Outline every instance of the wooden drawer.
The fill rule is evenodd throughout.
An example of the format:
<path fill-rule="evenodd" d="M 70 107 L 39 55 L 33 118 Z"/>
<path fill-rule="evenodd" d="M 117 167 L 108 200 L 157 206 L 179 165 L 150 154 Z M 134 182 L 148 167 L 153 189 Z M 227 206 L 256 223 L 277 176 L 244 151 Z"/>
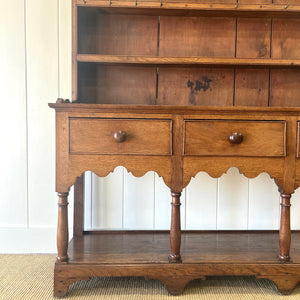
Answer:
<path fill-rule="evenodd" d="M 75 154 L 134 154 L 157 155 L 171 155 L 171 120 L 156 120 L 134 119 L 112 119 L 90 118 L 69 118 L 70 137 L 69 152 Z M 124 133 L 115 134 L 121 131 Z"/>
<path fill-rule="evenodd" d="M 185 155 L 212 156 L 249 156 L 278 157 L 285 156 L 285 135 L 286 127 L 284 121 L 242 121 L 230 120 L 226 121 L 220 120 L 187 120 L 185 123 L 185 134 L 184 151 Z M 236 143 L 230 142 L 230 136 L 235 133 L 239 133 L 242 134 L 242 141 L 238 140 L 240 135 L 231 136 Z"/>

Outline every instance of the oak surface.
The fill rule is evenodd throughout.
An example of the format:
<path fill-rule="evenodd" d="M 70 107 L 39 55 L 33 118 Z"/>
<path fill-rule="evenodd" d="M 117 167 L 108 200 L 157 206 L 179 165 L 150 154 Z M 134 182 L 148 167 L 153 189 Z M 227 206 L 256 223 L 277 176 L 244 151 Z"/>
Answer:
<path fill-rule="evenodd" d="M 171 143 L 171 131 L 172 125 L 171 120 L 167 120 L 119 119 L 109 119 L 105 118 L 101 119 L 73 118 L 70 121 L 70 153 L 75 154 L 139 154 L 162 155 L 171 155 L 172 144 Z M 123 132 L 123 138 L 118 138 L 118 132 Z"/>
<path fill-rule="evenodd" d="M 258 156 L 268 157 L 285 156 L 285 123 L 278 121 L 263 122 L 261 121 L 254 122 L 244 121 L 236 121 L 232 120 L 226 121 L 220 121 L 216 120 L 208 121 L 198 121 L 193 120 L 189 121 L 185 121 L 185 155 L 214 156 Z M 244 137 L 240 143 L 230 143 L 230 136 L 235 133 L 239 133 Z"/>

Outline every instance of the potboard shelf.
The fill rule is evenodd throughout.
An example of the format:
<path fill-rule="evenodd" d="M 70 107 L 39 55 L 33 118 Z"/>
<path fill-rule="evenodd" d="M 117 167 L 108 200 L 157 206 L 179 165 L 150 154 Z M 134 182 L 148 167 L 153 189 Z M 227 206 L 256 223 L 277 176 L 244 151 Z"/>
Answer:
<path fill-rule="evenodd" d="M 118 232 L 110 231 L 108 232 L 92 234 L 86 233 L 80 237 L 74 237 L 70 243 L 69 248 L 69 263 L 78 264 L 86 263 L 101 264 L 120 264 L 157 263 L 168 263 L 168 259 L 170 243 L 169 232 L 144 232 L 134 231 Z M 278 254 L 279 250 L 278 233 L 273 231 L 267 232 L 243 232 L 239 231 L 233 232 L 196 232 L 182 232 L 182 240 L 181 244 L 182 258 L 182 263 L 278 263 Z M 293 244 L 291 248 L 291 255 L 293 259 L 293 264 L 300 264 L 300 233 L 295 231 L 292 235 L 293 240 Z"/>

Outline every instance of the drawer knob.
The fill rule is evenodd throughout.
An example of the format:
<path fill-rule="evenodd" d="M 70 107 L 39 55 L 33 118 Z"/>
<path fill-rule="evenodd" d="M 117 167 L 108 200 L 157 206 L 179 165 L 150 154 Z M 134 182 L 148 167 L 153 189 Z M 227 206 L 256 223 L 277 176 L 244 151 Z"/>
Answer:
<path fill-rule="evenodd" d="M 126 132 L 119 130 L 121 131 L 116 131 L 114 134 L 114 138 L 116 142 L 120 143 L 125 141 L 126 139 Z"/>
<path fill-rule="evenodd" d="M 243 134 L 242 134 L 238 132 L 235 132 L 231 134 L 229 138 L 229 141 L 234 144 L 238 144 L 242 143 L 243 139 Z"/>

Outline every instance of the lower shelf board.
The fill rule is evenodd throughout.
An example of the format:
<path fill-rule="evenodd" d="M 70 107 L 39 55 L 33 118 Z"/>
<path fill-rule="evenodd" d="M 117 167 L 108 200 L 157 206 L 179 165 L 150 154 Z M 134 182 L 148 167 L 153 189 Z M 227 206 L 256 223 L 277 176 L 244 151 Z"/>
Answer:
<path fill-rule="evenodd" d="M 206 276 L 243 276 L 252 275 L 258 278 L 267 278 L 274 281 L 281 293 L 289 294 L 300 280 L 300 233 L 292 233 L 291 262 L 283 263 L 278 260 L 279 249 L 278 244 L 278 233 L 270 232 L 196 232 L 183 233 L 181 247 L 182 263 L 168 263 L 168 257 L 170 249 L 169 242 L 169 234 L 164 232 L 148 232 L 117 232 L 94 234 L 85 234 L 81 237 L 74 237 L 69 246 L 69 261 L 65 263 L 55 263 L 54 296 L 64 296 L 67 292 L 70 284 L 79 280 L 88 280 L 92 277 L 123 276 L 142 276 L 148 278 L 158 279 L 164 282 L 168 291 L 172 294 L 180 294 L 188 282 L 194 279 L 200 278 L 205 279 Z"/>
<path fill-rule="evenodd" d="M 158 263 L 168 263 L 168 256 L 170 252 L 170 242 L 169 233 L 150 232 L 144 233 L 135 232 L 113 233 L 106 232 L 99 234 L 85 234 L 81 237 L 74 237 L 71 241 L 69 247 L 69 263 L 73 264 L 80 263 L 103 264 Z M 182 233 L 181 244 L 181 253 L 183 263 L 200 263 L 204 262 L 221 263 L 277 263 L 279 251 L 279 237 L 277 232 L 215 232 L 201 233 L 197 232 L 193 233 Z M 300 263 L 300 233 L 292 233 L 291 257 L 293 262 Z"/>

